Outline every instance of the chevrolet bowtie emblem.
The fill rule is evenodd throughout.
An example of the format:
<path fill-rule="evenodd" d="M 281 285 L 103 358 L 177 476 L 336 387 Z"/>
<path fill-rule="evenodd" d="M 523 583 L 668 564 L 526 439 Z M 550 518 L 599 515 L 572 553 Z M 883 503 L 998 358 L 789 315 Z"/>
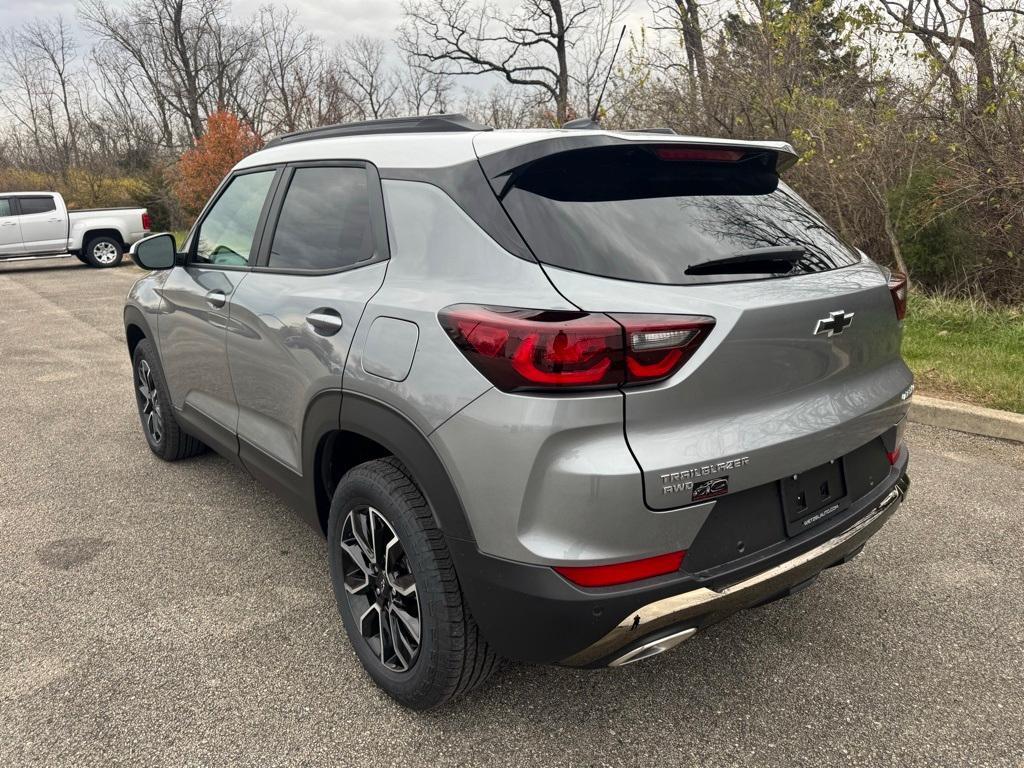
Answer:
<path fill-rule="evenodd" d="M 854 312 L 847 313 L 841 310 L 831 312 L 828 318 L 818 320 L 814 331 L 814 335 L 818 335 L 827 332 L 828 337 L 840 334 L 853 323 Z"/>

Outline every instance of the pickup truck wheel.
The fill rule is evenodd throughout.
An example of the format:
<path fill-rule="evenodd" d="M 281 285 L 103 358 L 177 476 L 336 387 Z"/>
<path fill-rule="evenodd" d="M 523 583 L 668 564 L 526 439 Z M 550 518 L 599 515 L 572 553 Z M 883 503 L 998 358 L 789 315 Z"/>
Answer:
<path fill-rule="evenodd" d="M 98 236 L 88 241 L 84 249 L 85 262 L 91 266 L 100 268 L 113 267 L 121 263 L 123 256 L 123 247 L 119 241 L 109 236 Z"/>
<path fill-rule="evenodd" d="M 204 444 L 183 430 L 174 417 L 168 389 L 158 357 L 152 344 L 147 338 L 137 344 L 133 356 L 133 380 L 139 416 L 144 434 L 152 452 L 165 461 L 173 461 L 197 455 L 205 450 Z"/>
<path fill-rule="evenodd" d="M 373 681 L 398 702 L 417 710 L 433 708 L 482 684 L 498 666 L 498 657 L 482 636 L 463 598 L 455 569 L 442 532 L 437 528 L 428 503 L 400 461 L 391 457 L 362 463 L 345 474 L 334 492 L 328 525 L 329 564 L 336 601 L 353 648 Z"/>

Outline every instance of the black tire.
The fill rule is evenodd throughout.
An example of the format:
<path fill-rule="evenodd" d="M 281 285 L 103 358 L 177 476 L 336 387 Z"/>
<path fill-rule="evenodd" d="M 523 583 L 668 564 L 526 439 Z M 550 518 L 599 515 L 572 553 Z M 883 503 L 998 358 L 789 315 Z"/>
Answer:
<path fill-rule="evenodd" d="M 429 505 L 401 462 L 392 457 L 362 463 L 345 474 L 334 492 L 328 526 L 329 564 L 336 600 L 349 638 L 365 669 L 380 688 L 406 707 L 419 710 L 436 707 L 481 685 L 498 666 L 498 657 L 483 638 L 464 601 L 452 560 L 441 531 L 436 526 Z M 359 600 L 373 601 L 372 587 L 353 595 L 346 588 L 346 569 L 350 585 L 358 580 L 351 549 L 342 550 L 343 534 L 349 536 L 358 517 L 365 508 L 371 508 L 389 524 L 401 567 L 390 571 L 391 562 L 384 556 L 384 569 L 397 574 L 400 569 L 414 579 L 420 635 L 418 648 L 404 670 L 397 670 L 383 661 L 385 625 L 379 624 L 380 642 L 373 647 L 373 638 L 364 637 L 356 611 L 365 606 Z M 405 634 L 401 625 L 392 622 L 390 636 Z M 366 612 L 371 627 L 373 623 L 372 606 Z M 400 666 L 405 661 L 392 654 L 392 660 Z M 391 599 L 395 600 L 397 590 L 390 590 Z M 391 582 L 382 575 L 378 582 Z"/>
<path fill-rule="evenodd" d="M 98 268 L 105 268 L 118 266 L 122 261 L 124 253 L 123 245 L 118 239 L 108 236 L 98 236 L 90 239 L 86 244 L 83 250 L 84 262 L 90 266 Z"/>
<path fill-rule="evenodd" d="M 175 461 L 201 454 L 206 448 L 203 443 L 185 432 L 175 420 L 168 389 L 159 359 L 150 340 L 144 338 L 136 347 L 133 354 L 133 386 L 143 433 L 152 452 L 165 461 Z M 151 398 L 148 393 L 154 393 Z"/>

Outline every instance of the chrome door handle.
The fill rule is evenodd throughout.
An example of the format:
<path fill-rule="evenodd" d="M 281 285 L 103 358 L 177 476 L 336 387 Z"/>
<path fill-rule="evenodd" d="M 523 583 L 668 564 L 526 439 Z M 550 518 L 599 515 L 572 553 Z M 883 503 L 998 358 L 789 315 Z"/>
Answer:
<path fill-rule="evenodd" d="M 211 307 L 219 309 L 224 307 L 227 302 L 227 295 L 222 290 L 214 290 L 207 293 L 205 297 L 206 301 Z"/>
<path fill-rule="evenodd" d="M 47 220 L 49 221 L 47 222 L 54 223 L 58 223 L 62 221 L 60 218 L 52 218 Z"/>
<path fill-rule="evenodd" d="M 316 333 L 325 336 L 330 336 L 339 332 L 343 326 L 343 321 L 341 315 L 336 310 L 329 308 L 318 308 L 307 315 L 306 320 Z"/>

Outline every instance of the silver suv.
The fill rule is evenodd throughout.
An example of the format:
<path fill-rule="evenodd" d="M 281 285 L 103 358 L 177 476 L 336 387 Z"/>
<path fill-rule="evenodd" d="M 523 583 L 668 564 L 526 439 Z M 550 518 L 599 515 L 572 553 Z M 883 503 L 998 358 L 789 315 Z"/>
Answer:
<path fill-rule="evenodd" d="M 501 658 L 587 667 L 618 666 L 659 654 L 733 612 L 794 593 L 827 568 L 851 560 L 894 511 L 909 487 L 901 430 L 914 384 L 899 352 L 907 286 L 842 240 L 778 175 L 797 159 L 789 144 L 594 130 L 490 130 L 458 116 L 444 115 L 329 127 L 279 137 L 232 169 L 180 248 L 167 233 L 150 237 L 132 249 L 135 261 L 154 271 L 135 283 L 123 314 L 142 428 L 152 451 L 167 461 L 191 456 L 209 446 L 266 483 L 327 538 L 334 594 L 353 647 L 373 680 L 407 707 L 433 707 L 484 682 Z"/>

